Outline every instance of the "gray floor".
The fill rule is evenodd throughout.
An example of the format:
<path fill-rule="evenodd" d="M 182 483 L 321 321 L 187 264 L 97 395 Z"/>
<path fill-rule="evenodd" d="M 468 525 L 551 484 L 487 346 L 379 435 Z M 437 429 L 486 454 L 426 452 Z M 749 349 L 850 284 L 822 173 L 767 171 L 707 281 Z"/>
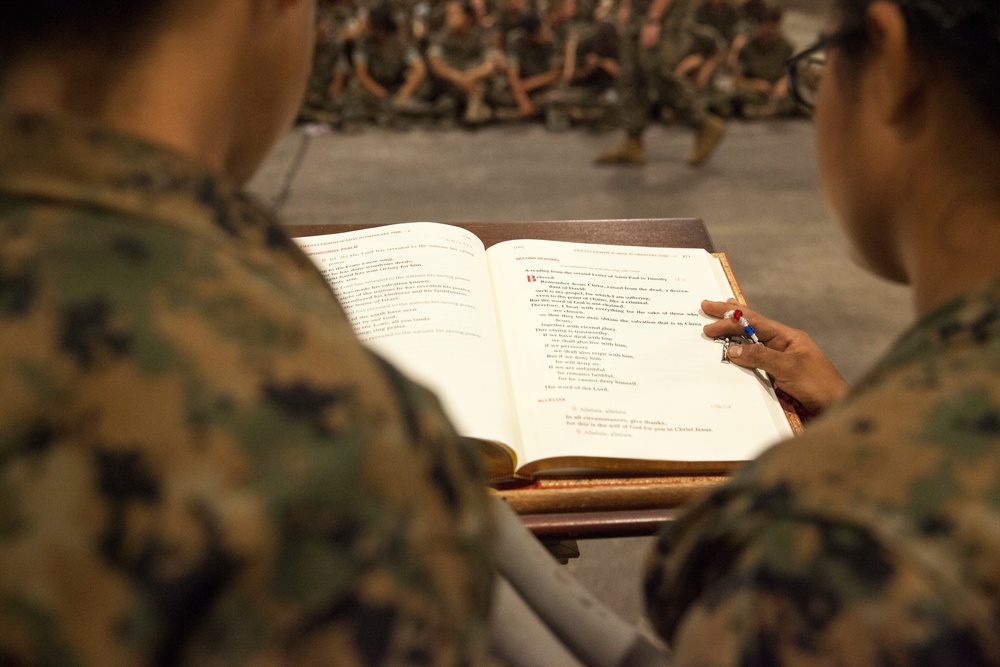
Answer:
<path fill-rule="evenodd" d="M 693 137 L 685 127 L 653 127 L 647 134 L 650 163 L 642 168 L 601 168 L 591 165 L 592 156 L 619 141 L 616 134 L 597 135 L 578 130 L 554 135 L 537 126 L 495 127 L 473 132 L 418 129 L 406 133 L 372 130 L 356 135 L 331 134 L 311 140 L 281 214 L 289 224 L 324 222 L 501 221 L 651 217 L 697 217 L 704 220 L 718 248 L 727 252 L 752 307 L 812 334 L 850 381 L 858 377 L 909 322 L 909 296 L 904 288 L 879 281 L 853 265 L 825 206 L 819 189 L 811 124 L 804 119 L 758 123 L 732 123 L 716 155 L 701 170 L 689 170 L 682 161 Z M 581 542 L 581 557 L 566 566 L 601 598 L 632 620 L 642 617 L 639 577 L 649 538 Z M 279 193 L 303 136 L 296 131 L 283 139 L 250 188 L 269 202 Z M 785 17 L 800 44 L 814 36 L 824 20 L 812 6 L 824 3 L 801 0 Z"/>

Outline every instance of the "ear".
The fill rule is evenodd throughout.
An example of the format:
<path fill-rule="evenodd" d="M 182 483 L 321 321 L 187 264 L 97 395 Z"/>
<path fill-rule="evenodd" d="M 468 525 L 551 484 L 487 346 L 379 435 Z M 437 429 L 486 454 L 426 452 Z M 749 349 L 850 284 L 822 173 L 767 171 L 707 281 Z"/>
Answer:
<path fill-rule="evenodd" d="M 866 66 L 868 82 L 873 101 L 882 120 L 893 125 L 905 122 L 917 108 L 922 100 L 927 73 L 909 46 L 907 25 L 898 3 L 877 0 L 869 6 L 865 21 L 865 27 L 871 48 Z"/>

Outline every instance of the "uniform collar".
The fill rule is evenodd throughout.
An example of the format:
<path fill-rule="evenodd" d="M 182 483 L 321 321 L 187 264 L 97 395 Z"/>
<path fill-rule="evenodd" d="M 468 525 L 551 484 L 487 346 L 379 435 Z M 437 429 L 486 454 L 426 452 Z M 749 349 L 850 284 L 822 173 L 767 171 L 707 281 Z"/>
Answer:
<path fill-rule="evenodd" d="M 227 183 L 221 175 L 190 157 L 168 148 L 100 126 L 74 120 L 22 113 L 0 113 L 0 192 L 21 198 L 54 204 L 62 203 L 165 223 L 204 233 L 212 227 L 231 236 L 283 245 L 287 240 L 277 221 L 264 207 Z"/>

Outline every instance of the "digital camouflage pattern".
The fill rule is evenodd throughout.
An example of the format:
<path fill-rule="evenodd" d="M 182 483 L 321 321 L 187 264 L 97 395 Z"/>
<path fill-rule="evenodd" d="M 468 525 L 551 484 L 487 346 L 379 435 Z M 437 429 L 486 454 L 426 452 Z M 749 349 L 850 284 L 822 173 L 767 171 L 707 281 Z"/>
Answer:
<path fill-rule="evenodd" d="M 786 62 L 794 55 L 794 47 L 789 40 L 783 37 L 770 41 L 757 36 L 750 39 L 739 52 L 738 65 L 742 74 L 748 78 L 763 79 L 772 84 L 787 76 Z"/>
<path fill-rule="evenodd" d="M 621 34 L 619 49 L 620 70 L 618 80 L 622 126 L 630 136 L 639 137 L 644 133 L 649 123 L 651 97 L 656 97 L 658 104 L 678 111 L 684 121 L 696 126 L 704 120 L 706 111 L 691 83 L 674 74 L 674 69 L 688 53 L 689 38 L 694 22 L 695 5 L 693 0 L 671 0 L 662 18 L 659 42 L 650 48 L 640 45 L 640 34 L 654 0 L 616 0 L 619 2 L 630 2 L 629 20 Z"/>
<path fill-rule="evenodd" d="M 797 438 L 773 448 L 691 509 L 687 518 L 664 532 L 651 559 L 646 581 L 649 609 L 657 628 L 676 649 L 677 664 L 1000 665 L 1000 287 L 998 283 L 963 296 L 923 319 L 849 395 Z"/>
<path fill-rule="evenodd" d="M 323 278 L 263 208 L 226 186 L 216 175 L 178 155 L 95 127 L 74 126 L 34 116 L 0 118 L 0 665 L 252 665 L 483 664 L 492 567 L 487 500 L 474 450 L 461 446 L 434 398 L 362 348 Z"/>

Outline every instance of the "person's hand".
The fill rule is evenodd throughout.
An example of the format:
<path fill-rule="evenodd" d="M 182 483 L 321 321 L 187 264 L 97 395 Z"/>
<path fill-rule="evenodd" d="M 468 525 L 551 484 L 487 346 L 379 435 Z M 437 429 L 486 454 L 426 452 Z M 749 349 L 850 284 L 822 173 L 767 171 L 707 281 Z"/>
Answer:
<path fill-rule="evenodd" d="M 642 27 L 640 33 L 640 45 L 644 48 L 652 48 L 659 42 L 661 31 L 661 25 L 656 22 L 647 22 Z"/>
<path fill-rule="evenodd" d="M 731 299 L 727 302 L 703 301 L 701 305 L 706 314 L 720 319 L 729 310 L 740 309 L 763 345 L 732 345 L 729 349 L 729 358 L 732 363 L 741 367 L 762 369 L 774 379 L 776 387 L 798 401 L 813 414 L 818 414 L 842 397 L 848 391 L 848 383 L 807 333 L 766 318 Z M 704 326 L 704 333 L 711 338 L 743 335 L 743 328 L 737 320 L 728 317 Z"/>

